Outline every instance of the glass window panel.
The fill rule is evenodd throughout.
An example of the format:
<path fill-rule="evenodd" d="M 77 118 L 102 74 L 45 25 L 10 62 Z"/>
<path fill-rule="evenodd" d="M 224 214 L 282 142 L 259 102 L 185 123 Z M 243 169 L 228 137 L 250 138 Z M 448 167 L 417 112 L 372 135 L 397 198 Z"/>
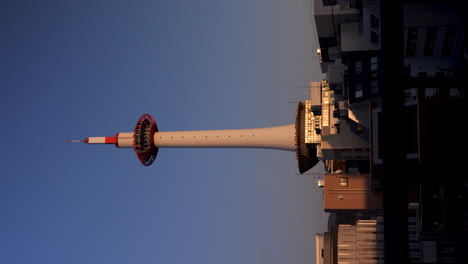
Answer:
<path fill-rule="evenodd" d="M 355 64 L 355 73 L 358 74 L 362 74 L 362 61 L 356 61 Z"/>

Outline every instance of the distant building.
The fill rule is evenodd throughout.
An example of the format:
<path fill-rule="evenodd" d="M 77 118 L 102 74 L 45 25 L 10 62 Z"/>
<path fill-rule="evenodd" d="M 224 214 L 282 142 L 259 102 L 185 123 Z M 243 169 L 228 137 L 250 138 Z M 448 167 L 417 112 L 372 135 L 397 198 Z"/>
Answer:
<path fill-rule="evenodd" d="M 350 6 L 342 6 L 335 1 L 330 1 L 314 0 L 314 16 L 320 49 L 322 71 L 327 72 L 327 66 L 341 57 L 341 45 L 340 24 L 345 23 L 358 22 L 360 19 L 359 10 Z"/>
<path fill-rule="evenodd" d="M 383 198 L 381 190 L 372 188 L 371 179 L 369 174 L 356 174 L 334 173 L 327 173 L 324 177 L 323 195 L 324 197 L 324 211 L 329 212 L 351 211 L 358 212 L 365 211 L 367 212 L 382 213 L 382 204 Z"/>
<path fill-rule="evenodd" d="M 306 124 L 305 131 L 306 143 L 308 142 L 316 144 L 317 152 L 317 156 L 323 160 L 370 160 L 370 112 L 369 103 L 357 104 L 349 106 L 346 100 L 340 95 L 331 90 L 327 81 L 322 79 L 322 82 L 315 82 L 311 83 L 311 99 L 305 101 L 305 119 L 304 123 Z M 321 100 L 316 100 L 318 95 Z M 320 93 L 315 92 L 317 89 Z"/>
<path fill-rule="evenodd" d="M 390 263 L 468 263 L 467 243 L 468 227 L 468 180 L 462 164 L 466 161 L 467 138 L 464 131 L 468 121 L 466 116 L 468 76 L 468 42 L 466 37 L 468 21 L 468 4 L 464 1 L 449 1 L 435 0 L 386 2 L 377 0 L 314 0 L 314 16 L 319 45 L 318 50 L 322 72 L 326 74 L 326 79 L 320 82 L 321 98 L 320 142 L 316 146 L 318 158 L 325 161 L 328 173 L 320 183 L 324 194 L 324 209 L 328 212 L 370 212 L 370 216 L 382 214 L 390 219 L 386 226 L 388 248 Z M 337 230 L 323 234 L 323 263 L 338 263 L 338 246 L 333 244 Z M 353 263 L 354 259 L 342 259 L 341 261 Z M 411 199 L 403 199 L 410 193 Z"/>
<path fill-rule="evenodd" d="M 316 247 L 316 263 L 321 264 L 350 263 L 362 263 L 373 264 L 384 263 L 383 226 L 383 218 L 379 217 L 375 219 L 359 220 L 352 224 L 338 224 L 325 233 L 315 235 Z"/>

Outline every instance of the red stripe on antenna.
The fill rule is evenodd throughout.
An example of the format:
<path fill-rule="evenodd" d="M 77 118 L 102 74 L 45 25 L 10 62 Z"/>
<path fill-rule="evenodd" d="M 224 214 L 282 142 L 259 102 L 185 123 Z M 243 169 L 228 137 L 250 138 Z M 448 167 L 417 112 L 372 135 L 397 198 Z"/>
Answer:
<path fill-rule="evenodd" d="M 105 137 L 105 143 L 108 144 L 116 144 L 117 142 L 117 138 L 115 137 Z"/>

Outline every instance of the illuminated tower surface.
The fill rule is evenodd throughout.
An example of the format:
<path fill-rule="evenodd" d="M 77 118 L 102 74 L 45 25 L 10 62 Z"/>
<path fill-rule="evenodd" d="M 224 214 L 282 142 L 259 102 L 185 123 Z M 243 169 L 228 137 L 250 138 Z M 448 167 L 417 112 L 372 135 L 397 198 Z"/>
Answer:
<path fill-rule="evenodd" d="M 139 119 L 135 127 L 133 132 L 121 132 L 112 137 L 91 137 L 81 140 L 71 140 L 65 142 L 82 142 L 90 144 L 113 144 L 119 148 L 133 148 L 139 159 L 143 165 L 148 166 L 154 162 L 158 153 L 159 148 L 262 148 L 295 151 L 299 164 L 299 170 L 301 174 L 313 167 L 318 161 L 310 146 L 306 146 L 302 139 L 301 132 L 301 118 L 296 117 L 296 124 L 264 128 L 244 129 L 216 130 L 180 131 L 160 132 L 153 117 L 148 114 L 144 114 Z M 303 105 L 301 102 L 298 108 L 298 115 L 301 115 L 300 110 Z"/>

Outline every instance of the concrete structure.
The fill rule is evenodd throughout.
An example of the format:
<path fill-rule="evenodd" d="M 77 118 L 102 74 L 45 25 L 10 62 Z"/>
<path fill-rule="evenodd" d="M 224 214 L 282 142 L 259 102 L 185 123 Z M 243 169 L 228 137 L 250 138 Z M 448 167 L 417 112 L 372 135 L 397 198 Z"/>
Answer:
<path fill-rule="evenodd" d="M 383 217 L 378 217 L 375 219 L 361 219 L 352 224 L 339 224 L 332 227 L 329 231 L 322 234 L 319 233 L 315 235 L 316 247 L 316 263 L 321 264 L 350 263 L 354 264 L 359 263 L 375 264 L 384 263 L 383 224 Z"/>

